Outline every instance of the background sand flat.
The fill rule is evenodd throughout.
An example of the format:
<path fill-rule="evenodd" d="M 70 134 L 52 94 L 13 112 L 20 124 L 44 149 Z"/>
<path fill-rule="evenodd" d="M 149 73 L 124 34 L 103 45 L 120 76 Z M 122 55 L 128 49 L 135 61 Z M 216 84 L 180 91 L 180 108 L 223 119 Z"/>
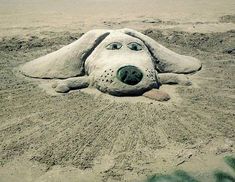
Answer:
<path fill-rule="evenodd" d="M 86 31 L 92 28 L 108 28 L 113 27 L 118 28 L 127 26 L 136 29 L 145 29 L 150 27 L 141 21 L 154 18 L 164 21 L 174 21 L 163 24 L 159 24 L 149 25 L 158 28 L 167 28 L 178 27 L 182 30 L 194 31 L 198 29 L 200 31 L 223 31 L 234 28 L 234 24 L 227 25 L 223 24 L 218 25 L 218 20 L 221 16 L 234 14 L 235 8 L 235 2 L 232 0 L 208 0 L 146 0 L 120 0 L 116 1 L 112 0 L 58 0 L 57 1 L 51 0 L 0 0 L 0 24 L 1 34 L 9 35 L 12 32 L 21 34 L 25 32 L 35 32 L 44 30 L 57 31 L 65 30 L 76 31 L 81 30 Z M 181 23 L 181 25 L 173 25 L 176 23 L 174 22 Z"/>
<path fill-rule="evenodd" d="M 222 160 L 223 156 L 234 154 L 235 128 L 234 116 L 235 104 L 235 81 L 234 67 L 235 59 L 234 55 L 235 41 L 235 2 L 231 0 L 127 0 L 114 1 L 110 0 L 73 0 L 67 1 L 63 0 L 0 0 L 0 166 L 0 182 L 30 182 L 85 181 L 94 182 L 141 181 L 156 173 L 166 174 L 178 169 L 183 169 L 202 181 L 213 181 L 212 172 L 217 169 L 232 173 Z M 49 95 L 35 82 L 20 75 L 17 71 L 18 66 L 26 62 L 53 51 L 76 40 L 89 29 L 96 28 L 121 28 L 126 27 L 137 29 L 165 46 L 179 53 L 194 56 L 202 61 L 203 67 L 201 71 L 190 77 L 194 84 L 190 87 L 172 85 L 161 88 L 170 94 L 172 98 L 169 102 L 162 103 L 140 98 L 119 98 L 105 95 L 93 90 L 75 91 L 65 95 Z"/>

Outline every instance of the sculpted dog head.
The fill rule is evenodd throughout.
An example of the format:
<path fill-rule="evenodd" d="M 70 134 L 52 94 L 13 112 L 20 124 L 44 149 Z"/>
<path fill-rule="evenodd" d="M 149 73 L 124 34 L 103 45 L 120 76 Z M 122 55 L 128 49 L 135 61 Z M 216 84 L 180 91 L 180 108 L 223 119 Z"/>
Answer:
<path fill-rule="evenodd" d="M 27 63 L 21 67 L 22 73 L 27 76 L 36 78 L 65 79 L 67 78 L 87 76 L 89 77 L 89 84 L 95 87 L 101 91 L 109 93 L 113 95 L 139 95 L 150 89 L 158 87 L 159 82 L 157 74 L 160 73 L 174 73 L 178 74 L 185 73 L 191 73 L 200 69 L 201 65 L 200 61 L 192 57 L 180 55 L 162 46 L 152 39 L 136 31 L 129 29 L 122 29 L 118 30 L 93 30 L 85 34 L 78 40 L 56 51 Z"/>
<path fill-rule="evenodd" d="M 121 32 L 113 32 L 100 43 L 87 59 L 85 63 L 85 68 L 86 74 L 91 76 L 93 79 L 93 83 L 99 90 L 113 94 L 137 94 L 146 90 L 153 87 L 157 82 L 155 73 L 154 68 L 154 64 L 150 53 L 145 45 L 141 40 L 123 33 Z"/>

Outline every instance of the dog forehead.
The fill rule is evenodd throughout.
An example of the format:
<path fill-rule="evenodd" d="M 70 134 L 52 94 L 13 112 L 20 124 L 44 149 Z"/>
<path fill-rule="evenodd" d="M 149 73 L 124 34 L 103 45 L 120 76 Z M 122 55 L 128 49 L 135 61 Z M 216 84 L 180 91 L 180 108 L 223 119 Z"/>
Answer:
<path fill-rule="evenodd" d="M 116 42 L 125 43 L 135 42 L 143 45 L 143 42 L 139 39 L 126 34 L 122 32 L 116 31 L 111 32 L 104 40 L 103 43 L 107 44 L 108 43 Z"/>

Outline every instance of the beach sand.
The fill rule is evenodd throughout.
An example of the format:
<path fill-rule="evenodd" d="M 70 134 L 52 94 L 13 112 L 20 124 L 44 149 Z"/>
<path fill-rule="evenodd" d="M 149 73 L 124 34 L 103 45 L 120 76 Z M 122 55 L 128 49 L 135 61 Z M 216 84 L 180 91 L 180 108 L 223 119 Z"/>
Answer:
<path fill-rule="evenodd" d="M 91 182 L 142 181 L 153 174 L 167 174 L 179 169 L 185 170 L 201 181 L 213 181 L 212 172 L 217 169 L 227 172 L 232 172 L 223 161 L 223 157 L 234 154 L 235 124 L 234 120 L 235 82 L 234 68 L 235 56 L 234 50 L 235 46 L 235 2 L 231 0 L 134 0 L 121 0 L 117 1 L 107 0 L 39 0 L 0 0 L 0 154 L 0 182 L 30 182 L 87 181 Z M 17 69 L 21 64 L 53 51 L 78 39 L 82 34 L 91 29 L 98 28 L 115 29 L 125 27 L 135 29 L 151 37 L 168 48 L 178 53 L 193 56 L 201 60 L 203 64 L 202 70 L 195 74 L 190 76 L 194 86 L 169 85 L 162 87 L 173 97 L 170 101 L 163 103 L 137 97 L 127 97 L 121 98 L 106 95 L 94 90 L 87 89 L 79 91 L 74 91 L 64 95 L 51 95 L 45 92 L 43 88 L 31 80 L 18 74 Z"/>

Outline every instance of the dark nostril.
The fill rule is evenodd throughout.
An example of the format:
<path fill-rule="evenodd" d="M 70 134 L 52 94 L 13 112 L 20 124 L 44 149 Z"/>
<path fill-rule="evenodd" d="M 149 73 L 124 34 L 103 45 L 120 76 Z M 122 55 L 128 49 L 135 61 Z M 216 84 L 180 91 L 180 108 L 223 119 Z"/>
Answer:
<path fill-rule="evenodd" d="M 121 67 L 117 72 L 117 78 L 122 82 L 129 85 L 135 85 L 137 84 L 142 80 L 143 76 L 142 72 L 136 67 L 134 66 L 123 66 L 125 67 Z"/>

